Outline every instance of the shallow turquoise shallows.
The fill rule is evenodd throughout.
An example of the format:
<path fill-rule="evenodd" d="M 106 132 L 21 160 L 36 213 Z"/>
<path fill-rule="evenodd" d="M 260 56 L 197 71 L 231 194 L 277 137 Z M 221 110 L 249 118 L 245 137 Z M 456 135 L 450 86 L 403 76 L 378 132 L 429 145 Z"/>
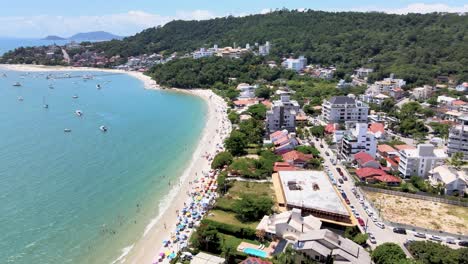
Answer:
<path fill-rule="evenodd" d="M 123 249 L 131 245 L 140 238 L 150 220 L 158 215 L 159 204 L 178 180 L 193 152 L 201 135 L 205 123 L 206 105 L 202 99 L 192 96 L 170 92 L 145 90 L 141 81 L 126 75 L 106 75 L 96 72 L 91 74 L 101 75 L 90 81 L 79 78 L 70 78 L 47 80 L 46 75 L 35 73 L 6 72 L 7 77 L 1 77 L 4 71 L 0 71 L 0 263 L 110 263 L 121 255 Z M 99 126 L 107 126 L 108 132 L 102 132 Z M 22 87 L 13 87 L 14 82 L 20 82 Z M 81 110 L 83 114 L 80 118 L 75 110 Z M 74 72 L 72 76 L 86 74 Z M 71 128 L 69 134 L 63 131 Z M 103 88 L 97 89 L 98 83 Z"/>

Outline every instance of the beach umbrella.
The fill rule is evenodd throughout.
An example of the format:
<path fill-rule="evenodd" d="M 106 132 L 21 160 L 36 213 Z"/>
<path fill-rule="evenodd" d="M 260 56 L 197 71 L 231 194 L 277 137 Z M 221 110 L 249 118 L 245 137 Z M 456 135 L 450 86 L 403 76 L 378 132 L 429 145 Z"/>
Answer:
<path fill-rule="evenodd" d="M 164 258 L 165 254 L 164 252 L 160 252 L 159 255 L 159 257 Z"/>

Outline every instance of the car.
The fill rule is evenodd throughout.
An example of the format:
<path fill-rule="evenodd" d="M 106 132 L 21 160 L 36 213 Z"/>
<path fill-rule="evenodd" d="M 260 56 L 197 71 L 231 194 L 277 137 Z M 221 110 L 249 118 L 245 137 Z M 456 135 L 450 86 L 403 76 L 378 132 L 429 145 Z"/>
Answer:
<path fill-rule="evenodd" d="M 459 241 L 458 245 L 465 247 L 468 247 L 468 241 L 464 240 L 466 241 Z"/>
<path fill-rule="evenodd" d="M 360 226 L 365 227 L 365 223 L 363 219 L 359 217 L 357 219 Z"/>
<path fill-rule="evenodd" d="M 451 244 L 456 244 L 455 239 L 451 237 L 447 237 L 446 239 L 446 243 Z"/>
<path fill-rule="evenodd" d="M 342 175 L 343 180 L 345 181 L 349 180 L 348 179 L 346 176 Z"/>
<path fill-rule="evenodd" d="M 350 190 L 352 190 L 352 192 L 356 192 L 356 188 L 354 187 Z"/>
<path fill-rule="evenodd" d="M 338 179 L 339 183 L 344 184 L 344 181 L 342 179 Z"/>
<path fill-rule="evenodd" d="M 376 244 L 376 242 L 377 242 L 375 237 L 372 233 L 368 233 L 369 240 L 372 244 Z"/>
<path fill-rule="evenodd" d="M 366 207 L 365 212 L 370 216 L 374 215 L 373 214 L 373 212 Z"/>
<path fill-rule="evenodd" d="M 350 200 L 347 198 L 345 198 L 345 201 L 347 205 L 350 205 Z"/>
<path fill-rule="evenodd" d="M 359 203 L 362 205 L 364 205 L 364 200 L 361 198 L 360 197 Z"/>
<path fill-rule="evenodd" d="M 404 234 L 406 235 L 407 233 L 405 228 L 403 228 L 395 227 L 394 229 L 393 227 L 393 232 L 396 233 L 400 234 Z"/>
<path fill-rule="evenodd" d="M 358 217 L 359 219 L 360 215 L 356 210 L 354 214 L 357 219 Z"/>
<path fill-rule="evenodd" d="M 321 143 L 320 146 L 320 148 L 323 148 L 324 147 Z"/>
<path fill-rule="evenodd" d="M 438 236 L 432 235 L 429 239 L 434 241 L 441 242 L 442 242 L 442 238 Z"/>
<path fill-rule="evenodd" d="M 417 232 L 413 235 L 416 237 L 422 238 L 426 238 L 426 234 L 418 232 Z"/>
<path fill-rule="evenodd" d="M 349 206 L 352 210 L 356 208 L 352 205 Z"/>
<path fill-rule="evenodd" d="M 375 216 L 371 216 L 371 218 L 374 223 L 378 221 L 378 220 Z"/>
<path fill-rule="evenodd" d="M 383 229 L 385 229 L 385 225 L 383 223 L 379 222 L 375 222 L 375 225 L 380 228 Z"/>
<path fill-rule="evenodd" d="M 341 168 L 337 167 L 336 166 L 336 170 L 339 174 L 341 172 Z"/>
<path fill-rule="evenodd" d="M 329 151 L 325 152 L 326 156 L 330 156 L 329 152 L 327 152 Z"/>
<path fill-rule="evenodd" d="M 315 138 L 316 141 L 319 141 L 319 138 Z"/>

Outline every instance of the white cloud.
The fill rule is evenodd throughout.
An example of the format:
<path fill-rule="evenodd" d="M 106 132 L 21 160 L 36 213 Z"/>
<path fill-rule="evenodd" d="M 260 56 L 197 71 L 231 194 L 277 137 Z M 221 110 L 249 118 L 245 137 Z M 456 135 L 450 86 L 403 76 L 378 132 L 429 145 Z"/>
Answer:
<path fill-rule="evenodd" d="M 376 11 L 383 12 L 391 14 L 398 14 L 419 13 L 423 14 L 428 13 L 438 12 L 459 13 L 468 13 L 468 4 L 463 5 L 459 6 L 450 6 L 446 4 L 440 3 L 429 4 L 423 3 L 413 3 L 405 7 L 399 8 L 380 8 L 375 6 L 371 6 L 363 7 L 352 9 L 352 11 Z"/>
<path fill-rule="evenodd" d="M 0 17 L 0 36 L 25 37 L 42 37 L 46 35 L 50 35 L 69 36 L 76 33 L 103 30 L 119 35 L 131 35 L 144 29 L 164 24 L 175 19 L 190 20 L 201 20 L 216 17 L 216 15 L 207 10 L 182 11 L 178 11 L 175 16 L 165 16 L 149 13 L 142 11 L 136 10 L 125 13 L 96 16 L 41 16 L 23 17 L 19 16 L 13 17 Z"/>

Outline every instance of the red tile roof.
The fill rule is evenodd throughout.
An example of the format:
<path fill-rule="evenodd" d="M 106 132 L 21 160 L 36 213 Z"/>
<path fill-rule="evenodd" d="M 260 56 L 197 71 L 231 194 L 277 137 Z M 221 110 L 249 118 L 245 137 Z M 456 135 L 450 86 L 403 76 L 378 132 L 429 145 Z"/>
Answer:
<path fill-rule="evenodd" d="M 356 170 L 356 174 L 359 178 L 363 179 L 371 177 L 378 176 L 386 175 L 387 173 L 384 171 L 380 169 L 370 168 L 360 168 Z"/>
<path fill-rule="evenodd" d="M 370 125 L 368 129 L 370 132 L 375 133 L 379 132 L 383 133 L 385 132 L 384 125 L 381 123 L 374 123 L 370 124 Z"/>
<path fill-rule="evenodd" d="M 402 181 L 401 178 L 391 175 L 387 174 L 385 175 L 383 175 L 374 177 L 374 179 L 381 182 L 390 183 L 400 183 Z"/>
<path fill-rule="evenodd" d="M 392 152 L 396 152 L 398 151 L 389 145 L 383 144 L 382 145 L 378 145 L 378 151 L 384 153 Z"/>
<path fill-rule="evenodd" d="M 313 156 L 310 154 L 305 154 L 295 150 L 293 150 L 282 154 L 283 161 L 290 161 L 294 162 L 298 161 L 303 162 L 309 161 Z"/>
<path fill-rule="evenodd" d="M 358 162 L 359 165 L 363 165 L 368 162 L 371 161 L 375 161 L 375 159 L 369 154 L 365 152 L 362 151 L 354 155 L 354 159 Z"/>
<path fill-rule="evenodd" d="M 271 134 L 270 135 L 271 140 L 272 138 L 276 138 L 284 135 L 283 131 L 277 131 L 275 132 Z"/>
<path fill-rule="evenodd" d="M 297 168 L 293 166 L 286 162 L 275 162 L 274 165 L 273 170 L 274 172 L 283 171 L 293 171 L 297 170 Z"/>
<path fill-rule="evenodd" d="M 395 145 L 394 148 L 400 151 L 402 150 L 411 149 L 415 149 L 415 147 L 405 144 L 403 145 Z"/>
<path fill-rule="evenodd" d="M 452 105 L 464 105 L 467 103 L 461 100 L 454 100 L 453 102 L 452 100 Z"/>
<path fill-rule="evenodd" d="M 326 133 L 330 133 L 330 134 L 335 132 L 337 129 L 337 128 L 336 124 L 330 123 L 332 124 L 327 124 L 325 127 L 325 131 Z"/>
<path fill-rule="evenodd" d="M 397 167 L 398 165 L 398 163 L 394 160 L 388 157 L 387 156 L 386 161 L 392 166 Z"/>

